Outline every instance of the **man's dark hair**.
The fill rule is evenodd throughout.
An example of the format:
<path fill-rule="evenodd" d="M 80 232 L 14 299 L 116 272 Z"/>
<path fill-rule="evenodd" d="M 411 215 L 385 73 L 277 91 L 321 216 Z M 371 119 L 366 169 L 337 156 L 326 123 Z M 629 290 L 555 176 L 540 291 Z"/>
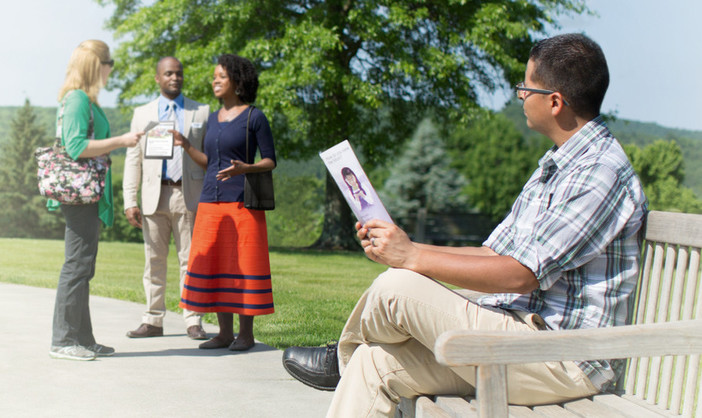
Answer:
<path fill-rule="evenodd" d="M 538 41 L 531 50 L 530 59 L 534 61 L 533 81 L 540 83 L 545 88 L 560 92 L 576 114 L 586 117 L 593 117 L 599 115 L 601 106 L 609 83 L 609 75 L 608 68 L 604 54 L 598 44 L 583 34 L 565 34 Z"/>
<path fill-rule="evenodd" d="M 182 69 L 183 67 L 183 66 L 181 62 L 176 57 L 172 56 L 165 56 L 161 58 L 157 62 L 155 70 L 156 74 L 159 74 L 159 69 L 162 63 L 167 60 L 175 60 L 179 64 Z"/>
<path fill-rule="evenodd" d="M 229 79 L 237 85 L 236 93 L 243 102 L 248 103 L 254 103 L 257 96 L 257 91 L 259 83 L 256 70 L 252 63 L 248 59 L 232 54 L 224 54 L 219 57 L 218 62 L 227 72 Z"/>

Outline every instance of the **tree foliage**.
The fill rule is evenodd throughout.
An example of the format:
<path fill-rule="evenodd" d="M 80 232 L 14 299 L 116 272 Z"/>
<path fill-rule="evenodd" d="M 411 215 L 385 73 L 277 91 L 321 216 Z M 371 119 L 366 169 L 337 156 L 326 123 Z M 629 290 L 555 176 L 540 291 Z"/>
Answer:
<path fill-rule="evenodd" d="M 501 114 L 492 114 L 476 120 L 469 128 L 457 129 L 451 139 L 451 155 L 455 166 L 468 181 L 466 191 L 474 208 L 496 221 L 501 220 L 510 209 L 514 201 L 531 174 L 536 169 L 538 160 L 552 143 L 545 138 L 535 137 L 530 141 L 523 137 L 516 129 L 514 123 Z"/>
<path fill-rule="evenodd" d="M 46 199 L 39 195 L 37 184 L 37 168 L 34 157 L 34 152 L 37 147 L 49 145 L 54 141 L 46 136 L 46 127 L 37 122 L 37 117 L 29 100 L 25 100 L 24 106 L 18 110 L 11 122 L 9 141 L 4 142 L 0 151 L 0 214 L 0 229 L 2 236 L 11 237 L 31 237 L 58 238 L 62 236 L 63 228 L 62 218 L 55 213 L 49 213 L 46 208 Z"/>
<path fill-rule="evenodd" d="M 392 158 L 393 162 L 390 166 L 389 175 L 380 193 L 382 200 L 393 217 L 404 218 L 416 214 L 419 209 L 425 209 L 429 213 L 465 209 L 466 199 L 461 194 L 462 189 L 465 185 L 465 180 L 457 171 L 451 168 L 450 159 L 445 149 L 444 142 L 439 136 L 439 132 L 430 119 L 425 119 L 419 125 L 415 133 L 399 155 Z"/>
<path fill-rule="evenodd" d="M 321 231 L 323 213 L 321 211 L 324 201 L 322 180 L 311 176 L 290 176 L 274 175 L 274 189 L 276 193 L 276 210 L 266 213 L 266 219 L 270 246 L 296 247 L 306 247 L 313 243 Z"/>
<path fill-rule="evenodd" d="M 692 190 L 682 184 L 685 177 L 685 172 L 682 151 L 675 141 L 658 140 L 642 148 L 631 144 L 625 145 L 624 148 L 630 160 L 644 187 L 645 193 L 649 201 L 649 209 L 667 211 L 691 213 L 702 213 L 702 202 L 695 195 Z"/>
<path fill-rule="evenodd" d="M 144 6 L 137 0 L 97 0 L 103 4 L 114 4 L 116 10 L 107 25 L 123 40 L 116 52 L 115 85 L 121 90 L 120 101 L 126 105 L 156 91 L 153 75 L 156 62 L 162 56 L 175 55 L 184 63 L 187 79 L 184 91 L 186 95 L 214 105 L 209 83 L 216 57 L 222 53 L 233 52 L 251 59 L 261 71 L 258 104 L 271 119 L 279 154 L 285 158 L 307 158 L 346 138 L 373 164 L 394 153 L 428 109 L 440 109 L 438 123 L 445 126 L 458 122 L 466 123 L 478 111 L 477 98 L 479 89 L 490 91 L 505 81 L 513 83 L 521 79 L 531 45 L 559 13 L 584 11 L 584 0 L 357 0 L 300 1 L 296 0 L 164 0 Z M 333 183 L 328 178 L 324 230 L 319 245 L 348 247 L 353 244 L 350 213 Z"/>

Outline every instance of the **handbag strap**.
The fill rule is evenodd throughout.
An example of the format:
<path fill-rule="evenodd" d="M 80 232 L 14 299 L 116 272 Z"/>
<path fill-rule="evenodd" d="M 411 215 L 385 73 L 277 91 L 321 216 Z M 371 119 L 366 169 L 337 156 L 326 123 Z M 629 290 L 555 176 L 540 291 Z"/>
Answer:
<path fill-rule="evenodd" d="M 65 104 L 68 96 L 75 90 L 71 90 L 66 94 L 61 102 L 61 106 L 59 112 L 56 129 L 56 142 L 55 146 L 61 146 L 62 136 L 62 126 Z M 89 101 L 90 116 L 88 130 L 88 139 L 94 139 L 94 116 L 93 111 L 92 102 Z"/>
<path fill-rule="evenodd" d="M 249 126 L 252 109 L 256 106 L 250 105 L 248 114 L 247 118 L 246 133 L 246 158 L 248 161 L 249 155 Z M 250 162 L 247 161 L 248 164 L 253 164 L 253 158 L 252 156 L 252 161 Z"/>

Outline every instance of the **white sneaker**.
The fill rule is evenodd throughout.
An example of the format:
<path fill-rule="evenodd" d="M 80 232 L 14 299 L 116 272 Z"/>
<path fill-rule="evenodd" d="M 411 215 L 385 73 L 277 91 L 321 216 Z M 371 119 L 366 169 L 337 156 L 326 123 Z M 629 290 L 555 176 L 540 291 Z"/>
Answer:
<path fill-rule="evenodd" d="M 106 357 L 111 356 L 115 354 L 115 349 L 111 347 L 105 346 L 101 344 L 96 343 L 86 348 L 89 350 L 93 352 L 94 352 L 97 357 Z"/>
<path fill-rule="evenodd" d="M 49 354 L 52 358 L 59 359 L 63 359 L 83 361 L 88 361 L 96 359 L 96 353 L 84 347 L 79 345 L 73 346 L 52 346 L 50 350 Z"/>

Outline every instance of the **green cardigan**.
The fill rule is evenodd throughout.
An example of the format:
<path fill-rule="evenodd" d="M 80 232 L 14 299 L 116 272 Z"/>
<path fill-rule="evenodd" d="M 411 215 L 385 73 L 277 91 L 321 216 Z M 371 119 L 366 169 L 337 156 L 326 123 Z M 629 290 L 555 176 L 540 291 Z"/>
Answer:
<path fill-rule="evenodd" d="M 70 157 L 76 160 L 88 145 L 88 131 L 90 116 L 90 101 L 86 93 L 80 89 L 67 92 L 63 99 L 65 103 L 62 122 L 62 143 Z M 112 226 L 114 219 L 111 168 L 106 173 L 104 194 L 98 203 L 98 216 L 106 226 Z M 109 122 L 101 107 L 93 102 L 92 106 L 93 114 L 94 138 L 99 140 L 111 137 Z M 50 199 L 47 203 L 48 210 L 57 210 L 60 202 Z M 57 112 L 57 124 L 60 107 Z"/>

